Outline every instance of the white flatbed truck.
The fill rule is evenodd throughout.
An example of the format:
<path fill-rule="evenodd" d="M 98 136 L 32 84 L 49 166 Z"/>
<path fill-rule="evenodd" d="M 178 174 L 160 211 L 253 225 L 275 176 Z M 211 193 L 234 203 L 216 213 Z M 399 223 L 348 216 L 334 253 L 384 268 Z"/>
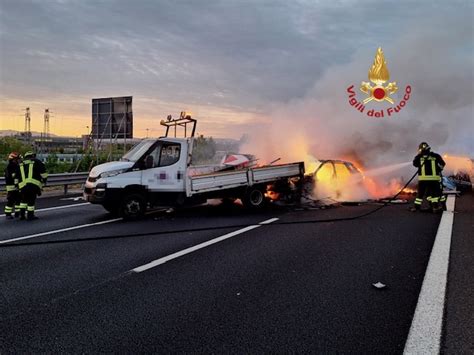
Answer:
<path fill-rule="evenodd" d="M 166 135 L 157 139 L 144 139 L 123 156 L 121 160 L 97 165 L 92 169 L 84 186 L 84 200 L 100 205 L 113 214 L 129 218 L 136 218 L 144 214 L 147 208 L 161 206 L 171 207 L 203 203 L 209 198 L 240 198 L 245 207 L 256 209 L 261 208 L 266 204 L 265 194 L 269 185 L 295 179 L 302 182 L 304 173 L 304 162 L 264 166 L 190 176 L 196 120 L 182 113 L 180 119 L 172 120 L 169 115 L 168 121 L 161 121 L 161 125 L 166 126 Z M 169 137 L 170 128 L 174 128 L 175 135 L 178 127 L 184 127 L 185 138 Z M 191 137 L 186 137 L 187 125 L 192 125 Z"/>

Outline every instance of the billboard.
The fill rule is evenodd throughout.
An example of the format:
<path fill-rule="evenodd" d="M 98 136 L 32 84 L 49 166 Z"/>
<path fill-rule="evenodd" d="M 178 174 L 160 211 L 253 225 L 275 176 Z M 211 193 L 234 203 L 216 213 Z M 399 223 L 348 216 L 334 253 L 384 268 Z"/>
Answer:
<path fill-rule="evenodd" d="M 124 97 L 102 98 L 92 99 L 92 130 L 91 134 L 93 139 L 133 138 L 133 123 L 132 100 L 132 96 L 128 96 Z"/>

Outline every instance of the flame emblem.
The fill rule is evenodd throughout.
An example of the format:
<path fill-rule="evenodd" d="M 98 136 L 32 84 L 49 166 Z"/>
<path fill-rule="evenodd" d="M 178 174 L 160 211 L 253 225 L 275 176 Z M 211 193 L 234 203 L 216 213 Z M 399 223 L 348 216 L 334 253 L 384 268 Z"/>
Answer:
<path fill-rule="evenodd" d="M 387 101 L 392 104 L 394 104 L 393 99 L 388 96 L 394 93 L 398 90 L 395 82 L 390 83 L 385 87 L 382 85 L 390 79 L 389 73 L 382 48 L 378 47 L 376 55 L 373 64 L 369 70 L 368 75 L 368 79 L 376 86 L 372 86 L 369 82 L 362 82 L 361 85 L 360 90 L 370 96 L 362 101 L 365 104 L 373 100 L 379 101 Z"/>

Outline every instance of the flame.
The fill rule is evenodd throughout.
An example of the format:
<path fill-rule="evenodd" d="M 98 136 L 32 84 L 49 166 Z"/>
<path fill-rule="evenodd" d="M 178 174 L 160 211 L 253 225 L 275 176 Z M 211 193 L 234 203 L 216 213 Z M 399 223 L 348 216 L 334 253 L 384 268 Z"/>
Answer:
<path fill-rule="evenodd" d="M 368 79 L 377 85 L 380 85 L 389 80 L 389 73 L 382 49 L 383 48 L 379 47 L 376 54 L 373 64 L 368 73 Z"/>
<path fill-rule="evenodd" d="M 416 190 L 408 187 L 404 189 L 403 192 L 409 194 L 416 194 L 417 192 Z"/>
<path fill-rule="evenodd" d="M 267 190 L 264 195 L 269 199 L 275 201 L 279 200 L 280 194 L 276 192 L 271 190 Z"/>
<path fill-rule="evenodd" d="M 464 173 L 474 177 L 474 161 L 469 158 L 470 157 L 444 154 L 443 157 L 446 163 L 446 166 L 444 170 L 444 174 L 448 176 L 451 175 L 455 175 L 459 173 Z"/>
<path fill-rule="evenodd" d="M 313 156 L 309 154 L 306 154 L 304 160 L 305 167 L 305 171 L 307 174 L 311 174 L 314 173 L 321 163 L 319 160 L 318 160 Z"/>
<path fill-rule="evenodd" d="M 360 201 L 365 200 L 370 197 L 364 187 L 364 176 L 362 173 L 358 174 L 351 173 L 342 163 L 336 163 L 335 161 L 334 165 L 325 163 L 318 171 L 315 177 L 315 181 L 313 195 L 318 199 L 329 199 L 337 201 Z"/>

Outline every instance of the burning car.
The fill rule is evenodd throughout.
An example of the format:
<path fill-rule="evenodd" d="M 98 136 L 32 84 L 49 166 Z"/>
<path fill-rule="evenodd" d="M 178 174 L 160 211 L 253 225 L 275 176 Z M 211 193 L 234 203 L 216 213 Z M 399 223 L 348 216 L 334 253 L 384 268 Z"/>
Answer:
<path fill-rule="evenodd" d="M 309 177 L 309 182 L 313 184 L 313 195 L 319 199 L 330 199 L 338 201 L 356 201 L 368 198 L 367 193 L 363 185 L 364 176 L 361 171 L 350 162 L 341 160 L 321 160 L 319 165 L 313 173 Z"/>

